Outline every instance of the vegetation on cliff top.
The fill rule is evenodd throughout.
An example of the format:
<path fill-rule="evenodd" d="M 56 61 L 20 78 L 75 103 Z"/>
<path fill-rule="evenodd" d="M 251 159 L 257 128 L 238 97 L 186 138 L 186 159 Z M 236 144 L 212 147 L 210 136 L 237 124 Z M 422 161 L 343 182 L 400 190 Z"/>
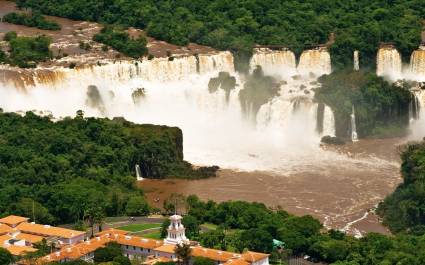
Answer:
<path fill-rule="evenodd" d="M 57 23 L 53 21 L 46 20 L 44 16 L 43 16 L 38 12 L 33 12 L 29 14 L 12 12 L 5 15 L 2 20 L 5 22 L 21 25 L 24 25 L 30 27 L 35 27 L 39 29 L 48 30 L 60 30 L 61 26 Z"/>
<path fill-rule="evenodd" d="M 395 192 L 388 196 L 378 207 L 378 212 L 383 218 L 383 222 L 394 232 L 405 232 L 415 234 L 425 235 L 425 141 L 409 144 L 405 147 L 401 155 L 402 161 L 401 170 L 401 174 L 403 178 L 403 183 L 399 185 Z"/>
<path fill-rule="evenodd" d="M 17 36 L 16 32 L 9 32 L 5 34 L 4 40 L 9 42 L 10 49 L 8 57 L 4 52 L 0 52 L 0 63 L 8 63 L 12 65 L 22 67 L 22 68 L 35 67 L 37 63 L 43 61 L 47 60 L 52 57 L 49 47 L 51 40 L 46 36 L 42 35 L 34 37 L 23 37 Z"/>
<path fill-rule="evenodd" d="M 102 43 L 111 47 L 127 56 L 135 58 L 139 58 L 147 54 L 148 50 L 146 46 L 148 40 L 142 35 L 137 38 L 131 38 L 128 33 L 115 27 L 107 26 L 102 29 L 100 33 L 96 34 L 92 39 L 96 41 Z"/>
<path fill-rule="evenodd" d="M 351 124 L 350 115 L 354 105 L 356 117 L 357 132 L 360 137 L 375 136 L 397 136 L 405 133 L 409 122 L 409 104 L 412 99 L 412 95 L 406 83 L 396 84 L 390 84 L 382 78 L 371 72 L 353 71 L 335 71 L 329 75 L 326 75 L 319 78 L 322 87 L 316 88 L 315 99 L 331 107 L 335 114 L 336 135 L 340 137 L 346 137 L 350 135 L 351 131 Z"/>
<path fill-rule="evenodd" d="M 331 50 L 334 66 L 351 65 L 353 50 L 360 50 L 361 64 L 373 66 L 379 42 L 394 42 L 406 58 L 420 43 L 421 20 L 425 18 L 425 4 L 423 0 L 389 1 L 351 0 L 343 1 L 329 0 L 323 1 L 309 0 L 305 1 L 241 0 L 228 1 L 218 0 L 179 1 L 161 0 L 109 0 L 64 1 L 44 0 L 16 0 L 17 6 L 28 8 L 48 14 L 80 20 L 87 20 L 110 24 L 116 24 L 146 29 L 150 36 L 179 45 L 186 45 L 189 41 L 222 49 L 227 49 L 250 52 L 253 44 L 284 45 L 298 53 L 312 45 L 326 42 L 330 33 L 334 32 L 337 40 Z"/>
<path fill-rule="evenodd" d="M 190 239 L 199 241 L 203 246 L 232 251 L 242 251 L 246 249 L 271 253 L 271 264 L 285 264 L 287 255 L 308 255 L 312 261 L 320 261 L 335 265 L 408 265 L 420 265 L 425 264 L 425 236 L 405 235 L 386 236 L 374 233 L 370 233 L 359 239 L 334 230 L 324 231 L 319 221 L 310 216 L 294 216 L 280 209 L 272 210 L 261 203 L 237 201 L 232 201 L 217 203 L 210 201 L 201 201 L 198 197 L 191 195 L 178 205 L 186 205 L 187 212 L 182 221 L 186 228 L 186 232 L 190 235 Z M 284 251 L 278 251 L 273 245 L 273 238 L 284 243 Z M 199 226 L 204 223 L 214 224 L 206 231 L 202 231 Z M 162 227 L 162 235 L 165 236 L 169 221 L 165 221 Z M 169 212 L 175 212 L 171 208 Z"/>
<path fill-rule="evenodd" d="M 137 125 L 121 119 L 106 119 L 84 118 L 80 111 L 75 119 L 67 118 L 57 122 L 50 121 L 47 117 L 43 118 L 29 112 L 23 117 L 10 113 L 0 113 L 0 213 L 5 215 L 11 212 L 31 216 L 32 201 L 28 202 L 27 198 L 36 201 L 38 222 L 71 222 L 81 220 L 88 211 L 95 210 L 104 215 L 112 216 L 127 214 L 144 214 L 148 213 L 141 191 L 135 187 L 134 167 L 139 163 L 143 177 L 155 178 L 174 177 L 197 178 L 215 175 L 216 169 L 202 168 L 194 170 L 191 165 L 183 160 L 182 132 L 179 128 L 149 125 Z"/>

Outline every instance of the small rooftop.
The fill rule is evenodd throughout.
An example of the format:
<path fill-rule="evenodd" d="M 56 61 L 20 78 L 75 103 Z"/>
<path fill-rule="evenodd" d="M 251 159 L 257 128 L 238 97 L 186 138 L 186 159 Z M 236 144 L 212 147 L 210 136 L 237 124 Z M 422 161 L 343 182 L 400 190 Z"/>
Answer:
<path fill-rule="evenodd" d="M 250 262 L 250 263 L 258 261 L 268 257 L 270 255 L 268 254 L 255 252 L 251 251 L 248 251 L 242 254 L 242 258 L 246 261 Z"/>
<path fill-rule="evenodd" d="M 86 232 L 68 229 L 64 228 L 56 227 L 48 225 L 44 225 L 32 223 L 22 223 L 17 226 L 17 229 L 21 231 L 23 233 L 27 233 L 40 235 L 45 236 L 56 236 L 64 238 L 72 238 L 86 234 L 84 233 Z"/>
<path fill-rule="evenodd" d="M 175 250 L 176 246 L 174 245 L 163 245 L 157 248 L 155 248 L 155 251 L 163 252 L 165 253 L 174 254 L 175 252 Z"/>
<path fill-rule="evenodd" d="M 12 226 L 17 225 L 21 223 L 26 222 L 30 219 L 28 218 L 19 216 L 11 215 L 0 219 L 0 223 L 5 224 Z"/>
<path fill-rule="evenodd" d="M 0 235 L 6 234 L 11 232 L 14 230 L 11 227 L 5 224 L 0 224 Z"/>
<path fill-rule="evenodd" d="M 18 246 L 12 245 L 5 248 L 13 255 L 16 256 L 24 255 L 23 254 L 32 252 L 36 252 L 38 250 L 36 249 L 31 247 L 25 246 Z"/>

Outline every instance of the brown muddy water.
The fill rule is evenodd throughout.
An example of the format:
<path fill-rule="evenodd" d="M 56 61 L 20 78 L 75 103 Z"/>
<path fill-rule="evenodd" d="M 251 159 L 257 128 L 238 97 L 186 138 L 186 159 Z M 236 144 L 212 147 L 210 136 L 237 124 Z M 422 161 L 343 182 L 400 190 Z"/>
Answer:
<path fill-rule="evenodd" d="M 298 215 L 310 214 L 320 219 L 326 228 L 342 229 L 352 234 L 357 235 L 372 232 L 389 233 L 387 229 L 381 224 L 372 209 L 402 181 L 399 172 L 399 146 L 406 141 L 400 139 L 386 139 L 382 140 L 362 140 L 356 143 L 350 143 L 340 147 L 325 147 L 346 156 L 348 160 L 352 160 L 348 165 L 340 161 L 330 161 L 326 169 L 317 170 L 314 166 L 310 167 L 306 166 L 295 173 L 282 175 L 268 172 L 240 172 L 233 170 L 220 170 L 218 177 L 202 180 L 183 180 L 179 179 L 165 180 L 144 180 L 138 183 L 145 191 L 150 201 L 157 207 L 161 207 L 163 200 L 173 193 L 178 193 L 186 195 L 195 194 L 205 200 L 210 199 L 216 201 L 241 200 L 262 202 L 271 207 L 279 206 L 292 213 Z M 357 160 L 371 159 L 371 163 L 367 166 L 362 162 L 357 164 Z"/>

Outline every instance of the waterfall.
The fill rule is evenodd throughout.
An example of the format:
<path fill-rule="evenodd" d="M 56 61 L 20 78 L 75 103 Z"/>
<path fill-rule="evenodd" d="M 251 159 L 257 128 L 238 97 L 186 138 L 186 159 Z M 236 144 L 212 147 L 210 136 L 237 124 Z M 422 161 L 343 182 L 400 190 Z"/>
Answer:
<path fill-rule="evenodd" d="M 90 64 L 72 69 L 61 67 L 42 68 L 32 69 L 20 69 L 12 67 L 2 66 L 0 72 L 0 81 L 23 89 L 40 85 L 57 86 L 67 82 L 77 79 L 89 85 L 95 80 L 109 81 L 113 84 L 127 82 L 133 79 L 138 78 L 145 81 L 158 81 L 162 82 L 182 80 L 188 78 L 192 75 L 196 75 L 197 71 L 196 67 L 197 63 L 195 56 L 184 56 L 177 57 L 172 60 L 165 58 L 155 58 L 151 60 L 144 59 L 141 61 L 113 61 L 109 60 L 101 61 L 97 64 Z M 223 67 L 223 63 L 219 63 L 216 68 L 220 69 L 223 68 L 227 70 L 232 69 L 233 65 L 233 59 L 229 58 L 231 66 Z"/>
<path fill-rule="evenodd" d="M 303 51 L 301 55 L 297 70 L 301 74 L 305 75 L 311 73 L 318 76 L 331 73 L 331 60 L 330 55 L 326 48 L 321 47 L 321 48 Z"/>
<path fill-rule="evenodd" d="M 248 170 L 279 170 L 279 172 L 288 172 L 288 165 L 298 165 L 312 159 L 321 159 L 319 145 L 321 135 L 335 135 L 335 130 L 333 113 L 328 106 L 324 106 L 320 133 L 316 131 L 319 104 L 314 101 L 314 89 L 318 85 L 315 77 L 309 75 L 290 78 L 278 84 L 278 93 L 269 101 L 261 106 L 251 122 L 247 122 L 241 104 L 239 93 L 244 86 L 245 78 L 234 71 L 231 53 L 221 52 L 208 55 L 176 57 L 172 60 L 165 58 L 145 59 L 141 61 L 120 61 L 104 60 L 92 65 L 71 69 L 64 67 L 21 69 L 3 66 L 0 70 L 0 82 L 4 83 L 0 88 L 0 106 L 6 111 L 18 112 L 32 110 L 41 110 L 48 115 L 52 114 L 58 119 L 69 116 L 74 117 L 77 110 L 83 110 L 86 117 L 111 117 L 121 116 L 132 122 L 177 126 L 182 129 L 184 136 L 184 159 L 198 165 L 208 165 L 215 164 L 221 167 Z M 226 90 L 221 87 L 211 91 L 208 86 L 212 77 L 220 76 L 219 71 L 227 71 L 236 84 L 233 89 Z M 253 113 L 253 106 L 247 106 L 247 111 Z"/>
<path fill-rule="evenodd" d="M 417 94 L 414 91 L 411 96 L 411 101 L 410 99 L 408 114 L 409 112 L 409 122 L 411 123 L 420 118 L 420 101 Z"/>
<path fill-rule="evenodd" d="M 411 54 L 410 63 L 410 71 L 412 75 L 414 80 L 419 81 L 425 81 L 425 45 L 421 45 L 420 47 Z"/>
<path fill-rule="evenodd" d="M 351 118 L 351 138 L 352 142 L 357 142 L 358 140 L 357 132 L 356 127 L 356 122 L 354 106 L 353 104 L 352 108 L 352 112 L 350 116 Z"/>
<path fill-rule="evenodd" d="M 227 72 L 231 73 L 235 72 L 234 67 L 233 55 L 228 51 L 223 51 L 221 52 L 210 54 L 202 54 L 198 55 L 199 65 L 199 72 L 200 74 L 204 74 L 214 72 Z"/>
<path fill-rule="evenodd" d="M 136 176 L 137 181 L 141 181 L 144 180 L 144 179 L 141 172 L 140 167 L 137 163 L 135 166 Z"/>
<path fill-rule="evenodd" d="M 251 73 L 257 65 L 261 66 L 263 71 L 266 75 L 281 76 L 290 76 L 296 74 L 296 60 L 295 55 L 292 51 L 286 50 L 273 50 L 266 48 L 256 48 L 250 61 L 250 67 Z"/>
<path fill-rule="evenodd" d="M 387 45 L 382 47 L 378 50 L 377 59 L 377 72 L 376 72 L 378 76 L 386 76 L 392 79 L 392 80 L 396 80 L 400 78 L 402 73 L 402 62 L 400 53 L 392 46 Z"/>
<path fill-rule="evenodd" d="M 360 68 L 359 63 L 359 51 L 357 50 L 355 50 L 353 54 L 353 67 L 355 71 L 359 71 Z"/>

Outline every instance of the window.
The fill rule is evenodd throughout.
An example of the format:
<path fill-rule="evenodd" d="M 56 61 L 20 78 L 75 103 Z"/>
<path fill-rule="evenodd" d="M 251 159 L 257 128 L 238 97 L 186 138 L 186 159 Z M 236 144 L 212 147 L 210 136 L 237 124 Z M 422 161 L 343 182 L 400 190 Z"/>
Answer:
<path fill-rule="evenodd" d="M 133 250 L 136 250 L 136 248 L 137 247 L 133 246 Z"/>

